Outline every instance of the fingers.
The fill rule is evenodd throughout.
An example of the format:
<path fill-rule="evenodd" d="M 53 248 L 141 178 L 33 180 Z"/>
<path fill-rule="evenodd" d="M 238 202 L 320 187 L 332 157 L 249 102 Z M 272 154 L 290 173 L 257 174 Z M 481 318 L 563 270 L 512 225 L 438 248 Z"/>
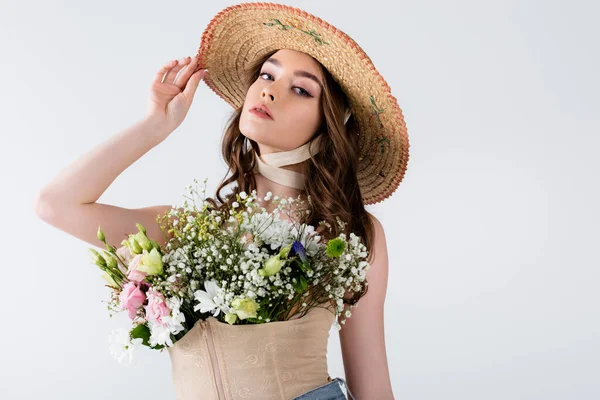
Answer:
<path fill-rule="evenodd" d="M 195 56 L 192 60 L 190 57 L 190 60 L 174 79 L 173 83 L 181 89 L 183 89 L 186 87 L 188 80 L 197 70 L 198 65 L 198 61 Z"/>
<path fill-rule="evenodd" d="M 181 59 L 180 59 L 177 64 L 178 65 L 173 66 L 167 73 L 163 81 L 163 83 L 174 84 L 176 84 L 175 81 L 180 72 L 180 71 L 184 70 L 187 65 L 190 61 L 190 57 L 186 57 Z M 184 86 L 179 85 L 180 89 Z M 184 84 L 185 86 L 185 81 Z"/>
<path fill-rule="evenodd" d="M 162 83 L 166 73 L 177 64 L 178 60 L 171 60 L 171 61 L 163 66 L 156 74 L 154 78 L 153 83 L 158 83 L 158 84 Z"/>
<path fill-rule="evenodd" d="M 191 76 L 186 85 L 183 91 L 184 95 L 189 99 L 193 99 L 195 93 L 200 81 L 205 77 L 209 70 L 204 69 L 196 72 Z M 189 69 L 192 70 L 192 68 Z"/>
<path fill-rule="evenodd" d="M 206 74 L 207 70 L 200 70 L 197 57 L 192 58 L 188 56 L 179 60 L 173 60 L 163 66 L 156 74 L 154 78 L 153 84 L 158 86 L 162 85 L 166 85 L 165 90 L 168 86 L 169 90 L 176 89 L 180 91 L 185 91 L 187 96 L 193 96 L 200 81 Z"/>

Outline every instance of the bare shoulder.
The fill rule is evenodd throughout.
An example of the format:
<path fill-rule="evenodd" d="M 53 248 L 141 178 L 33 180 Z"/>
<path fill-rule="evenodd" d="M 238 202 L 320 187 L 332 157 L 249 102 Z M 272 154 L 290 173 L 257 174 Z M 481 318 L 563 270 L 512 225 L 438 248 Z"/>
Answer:
<path fill-rule="evenodd" d="M 374 231 L 373 229 L 374 237 L 374 250 L 379 249 L 382 251 L 382 246 L 385 250 L 386 246 L 386 240 L 385 231 L 383 226 L 380 220 L 374 215 L 368 212 L 367 213 L 369 217 L 373 223 Z M 386 255 L 387 257 L 387 250 Z"/>
<path fill-rule="evenodd" d="M 372 221 L 373 221 L 375 227 L 380 229 L 383 230 L 383 227 L 379 219 L 373 214 L 369 212 L 367 212 L 367 214 L 371 220 Z"/>
<path fill-rule="evenodd" d="M 378 308 L 382 308 L 385 301 L 387 291 L 389 271 L 389 262 L 386 237 L 384 228 L 380 220 L 372 214 L 368 213 L 373 222 L 374 226 L 373 235 L 373 245 L 369 252 L 369 267 L 366 275 L 369 282 L 369 291 L 366 296 L 369 296 L 369 300 L 364 302 Z"/>

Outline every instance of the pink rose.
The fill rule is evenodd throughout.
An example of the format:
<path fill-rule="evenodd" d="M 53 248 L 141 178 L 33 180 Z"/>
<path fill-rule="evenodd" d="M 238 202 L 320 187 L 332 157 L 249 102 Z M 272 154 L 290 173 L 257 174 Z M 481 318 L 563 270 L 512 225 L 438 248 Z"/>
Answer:
<path fill-rule="evenodd" d="M 164 325 L 162 318 L 166 316 L 170 316 L 171 311 L 167 304 L 163 295 L 159 292 L 154 289 L 149 289 L 148 294 L 148 303 L 145 307 L 147 320 L 152 322 L 159 323 Z"/>
<path fill-rule="evenodd" d="M 140 265 L 142 257 L 142 254 L 139 254 L 134 257 L 129 264 L 129 270 L 128 268 L 127 278 L 132 281 L 139 283 L 144 280 L 147 274 L 144 272 L 137 269 L 138 265 Z"/>
<path fill-rule="evenodd" d="M 146 299 L 146 296 L 134 282 L 128 282 L 123 288 L 123 289 L 119 296 L 122 310 L 127 309 L 129 312 L 129 317 L 133 320 L 137 314 L 137 310 L 142 306 Z"/>

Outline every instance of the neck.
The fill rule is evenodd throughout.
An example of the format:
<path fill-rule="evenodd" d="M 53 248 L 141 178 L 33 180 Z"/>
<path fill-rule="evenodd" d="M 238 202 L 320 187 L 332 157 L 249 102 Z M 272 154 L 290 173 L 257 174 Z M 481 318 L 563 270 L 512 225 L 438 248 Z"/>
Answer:
<path fill-rule="evenodd" d="M 290 187 L 302 191 L 305 187 L 306 176 L 303 171 L 306 166 L 305 162 L 318 152 L 321 136 L 318 135 L 305 144 L 292 150 L 259 155 L 255 153 L 255 163 L 254 172 L 259 173 L 267 179 L 277 184 Z M 288 168 L 282 168 L 285 166 L 292 166 L 297 165 L 296 167 Z"/>
<path fill-rule="evenodd" d="M 257 197 L 264 198 L 268 192 L 271 192 L 273 197 L 278 196 L 282 198 L 287 198 L 291 197 L 295 199 L 296 197 L 300 196 L 304 199 L 306 191 L 302 189 L 295 189 L 295 188 L 277 183 L 268 179 L 259 173 L 255 172 L 256 185 Z"/>
<path fill-rule="evenodd" d="M 259 156 L 255 153 L 256 159 L 256 163 L 254 171 L 257 186 L 256 188 L 258 197 L 263 197 L 269 192 L 284 198 L 290 197 L 295 198 L 299 196 L 304 199 L 306 180 L 306 174 L 307 160 L 319 151 L 319 147 L 321 136 L 317 135 L 307 143 L 293 150 L 263 154 Z"/>

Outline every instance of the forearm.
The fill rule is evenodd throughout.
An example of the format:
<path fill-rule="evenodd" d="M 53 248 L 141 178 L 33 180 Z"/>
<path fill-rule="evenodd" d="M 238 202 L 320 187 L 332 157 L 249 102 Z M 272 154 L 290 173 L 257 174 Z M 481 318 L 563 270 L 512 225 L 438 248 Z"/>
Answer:
<path fill-rule="evenodd" d="M 39 199 L 50 204 L 83 204 L 96 202 L 105 191 L 120 174 L 151 149 L 160 143 L 167 135 L 163 130 L 163 126 L 155 120 L 150 118 L 145 118 L 138 121 L 131 126 L 111 137 L 74 161 L 60 172 L 57 176 L 40 191 Z"/>

